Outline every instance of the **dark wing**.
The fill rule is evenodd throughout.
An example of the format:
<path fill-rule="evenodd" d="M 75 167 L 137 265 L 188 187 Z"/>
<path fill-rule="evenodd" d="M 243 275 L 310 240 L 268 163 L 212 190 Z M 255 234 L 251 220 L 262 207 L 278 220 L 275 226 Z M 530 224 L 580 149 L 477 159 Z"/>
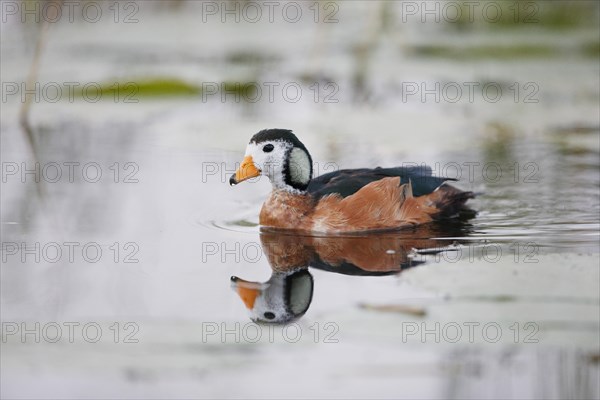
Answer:
<path fill-rule="evenodd" d="M 408 183 L 409 179 L 412 184 L 413 196 L 419 196 L 431 193 L 445 181 L 457 179 L 432 176 L 432 171 L 430 167 L 424 166 L 417 166 L 415 167 L 404 167 L 365 169 L 350 169 L 335 171 L 315 178 L 311 180 L 308 186 L 307 191 L 317 199 L 330 194 L 337 194 L 342 197 L 346 197 L 355 193 L 369 183 L 388 177 L 401 177 L 401 184 Z"/>

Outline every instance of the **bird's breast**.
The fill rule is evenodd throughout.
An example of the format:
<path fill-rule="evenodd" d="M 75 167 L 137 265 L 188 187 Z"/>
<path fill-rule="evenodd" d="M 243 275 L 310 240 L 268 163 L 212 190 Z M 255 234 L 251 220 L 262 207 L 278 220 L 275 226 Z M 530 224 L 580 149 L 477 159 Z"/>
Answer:
<path fill-rule="evenodd" d="M 283 229 L 292 229 L 305 230 L 309 221 L 307 217 L 311 212 L 313 208 L 313 203 L 312 198 L 308 195 L 291 193 L 284 190 L 274 190 L 269 196 L 263 205 L 260 213 L 259 220 L 261 226 Z"/>

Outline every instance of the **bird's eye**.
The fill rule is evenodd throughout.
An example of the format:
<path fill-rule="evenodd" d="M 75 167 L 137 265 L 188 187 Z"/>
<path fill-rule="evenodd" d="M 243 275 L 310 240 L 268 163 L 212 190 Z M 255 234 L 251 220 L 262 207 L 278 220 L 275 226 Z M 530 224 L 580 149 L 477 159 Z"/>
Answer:
<path fill-rule="evenodd" d="M 265 318 L 269 320 L 271 320 L 275 318 L 275 314 L 271 312 L 265 312 L 264 315 Z"/>
<path fill-rule="evenodd" d="M 263 151 L 266 152 L 270 152 L 274 150 L 274 145 L 272 144 L 267 144 L 263 147 Z"/>

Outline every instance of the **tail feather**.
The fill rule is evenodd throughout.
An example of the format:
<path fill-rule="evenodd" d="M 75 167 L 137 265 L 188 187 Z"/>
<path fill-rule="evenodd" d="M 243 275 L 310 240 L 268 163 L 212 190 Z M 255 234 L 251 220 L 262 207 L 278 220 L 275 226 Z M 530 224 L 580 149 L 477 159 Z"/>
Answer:
<path fill-rule="evenodd" d="M 467 208 L 465 204 L 469 199 L 475 199 L 475 193 L 471 191 L 463 191 L 457 188 L 447 184 L 443 184 L 434 191 L 434 192 L 427 196 L 436 209 L 438 209 L 438 214 L 436 215 L 436 219 L 453 217 L 460 214 L 464 210 Z"/>

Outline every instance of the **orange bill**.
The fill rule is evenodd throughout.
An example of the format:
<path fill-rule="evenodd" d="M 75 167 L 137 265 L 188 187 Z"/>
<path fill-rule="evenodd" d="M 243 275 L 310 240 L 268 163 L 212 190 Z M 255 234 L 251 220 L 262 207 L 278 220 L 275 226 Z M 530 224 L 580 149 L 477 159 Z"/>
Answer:
<path fill-rule="evenodd" d="M 246 281 L 242 279 L 236 277 L 232 277 L 233 284 L 232 285 L 233 288 L 238 294 L 246 306 L 250 311 L 253 307 L 257 297 L 261 294 L 262 290 L 262 285 L 259 283 Z"/>
<path fill-rule="evenodd" d="M 260 175 L 261 171 L 257 169 L 253 161 L 252 156 L 248 155 L 243 160 L 240 166 L 237 170 L 235 174 L 230 178 L 230 184 L 233 185 L 239 183 L 248 179 L 256 177 Z"/>

